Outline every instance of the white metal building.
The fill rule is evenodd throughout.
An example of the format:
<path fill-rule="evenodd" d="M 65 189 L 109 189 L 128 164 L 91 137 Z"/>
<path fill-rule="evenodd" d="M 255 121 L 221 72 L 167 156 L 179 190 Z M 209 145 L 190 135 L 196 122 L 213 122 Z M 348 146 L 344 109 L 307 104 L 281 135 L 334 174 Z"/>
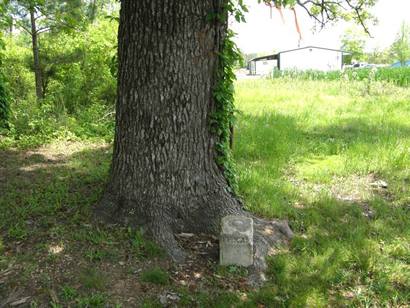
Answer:
<path fill-rule="evenodd" d="M 273 69 L 286 70 L 311 70 L 328 71 L 341 70 L 343 67 L 343 56 L 349 54 L 341 50 L 320 47 L 308 46 L 306 47 L 283 51 L 276 54 L 252 59 L 249 63 L 249 70 L 251 75 L 265 75 L 270 73 Z"/>
<path fill-rule="evenodd" d="M 270 59 L 262 57 L 262 59 L 258 60 L 259 58 L 251 60 L 249 63 L 249 70 L 251 75 L 267 75 L 271 73 L 276 68 L 277 68 L 278 64 L 276 59 Z"/>

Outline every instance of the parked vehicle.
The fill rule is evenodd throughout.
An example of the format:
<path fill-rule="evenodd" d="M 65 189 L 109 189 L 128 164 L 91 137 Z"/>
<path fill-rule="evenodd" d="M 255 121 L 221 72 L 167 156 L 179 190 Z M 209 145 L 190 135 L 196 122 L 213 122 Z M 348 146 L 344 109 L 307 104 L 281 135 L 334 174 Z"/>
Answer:
<path fill-rule="evenodd" d="M 404 63 L 404 65 L 401 64 L 401 62 L 397 62 L 391 65 L 391 67 L 410 67 L 410 59 L 408 60 Z"/>

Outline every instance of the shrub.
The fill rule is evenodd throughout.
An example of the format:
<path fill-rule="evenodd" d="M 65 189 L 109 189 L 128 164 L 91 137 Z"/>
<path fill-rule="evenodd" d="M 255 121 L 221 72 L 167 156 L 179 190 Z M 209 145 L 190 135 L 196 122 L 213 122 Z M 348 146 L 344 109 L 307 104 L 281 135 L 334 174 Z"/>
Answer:
<path fill-rule="evenodd" d="M 274 70 L 272 73 L 272 78 L 285 78 L 303 80 L 330 80 L 328 81 L 337 80 L 360 81 L 372 80 L 377 81 L 385 81 L 402 87 L 406 87 L 410 86 L 410 67 L 401 67 L 399 68 L 386 67 L 382 68 L 376 68 L 348 69 L 344 71 L 332 71 L 326 72 L 310 70 L 305 71 L 289 70 L 284 71 Z"/>

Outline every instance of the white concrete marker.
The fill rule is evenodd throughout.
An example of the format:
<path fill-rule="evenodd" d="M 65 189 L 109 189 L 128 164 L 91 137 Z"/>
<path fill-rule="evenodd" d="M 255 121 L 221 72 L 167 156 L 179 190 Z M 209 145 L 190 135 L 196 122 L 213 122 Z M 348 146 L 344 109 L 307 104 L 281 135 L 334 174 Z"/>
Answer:
<path fill-rule="evenodd" d="M 253 222 L 252 218 L 241 216 L 230 215 L 223 218 L 222 221 L 222 228 L 220 238 L 220 265 L 228 265 L 251 266 L 253 263 Z"/>

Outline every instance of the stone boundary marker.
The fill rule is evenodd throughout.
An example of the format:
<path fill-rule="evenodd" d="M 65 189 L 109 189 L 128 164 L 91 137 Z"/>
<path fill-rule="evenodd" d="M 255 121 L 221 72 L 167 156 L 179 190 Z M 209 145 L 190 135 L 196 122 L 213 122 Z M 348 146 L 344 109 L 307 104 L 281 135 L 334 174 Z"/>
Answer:
<path fill-rule="evenodd" d="M 229 216 L 225 216 L 222 220 L 222 228 L 220 238 L 220 265 L 234 265 L 245 266 L 245 267 L 253 265 L 253 219 L 248 217 L 231 215 Z"/>

